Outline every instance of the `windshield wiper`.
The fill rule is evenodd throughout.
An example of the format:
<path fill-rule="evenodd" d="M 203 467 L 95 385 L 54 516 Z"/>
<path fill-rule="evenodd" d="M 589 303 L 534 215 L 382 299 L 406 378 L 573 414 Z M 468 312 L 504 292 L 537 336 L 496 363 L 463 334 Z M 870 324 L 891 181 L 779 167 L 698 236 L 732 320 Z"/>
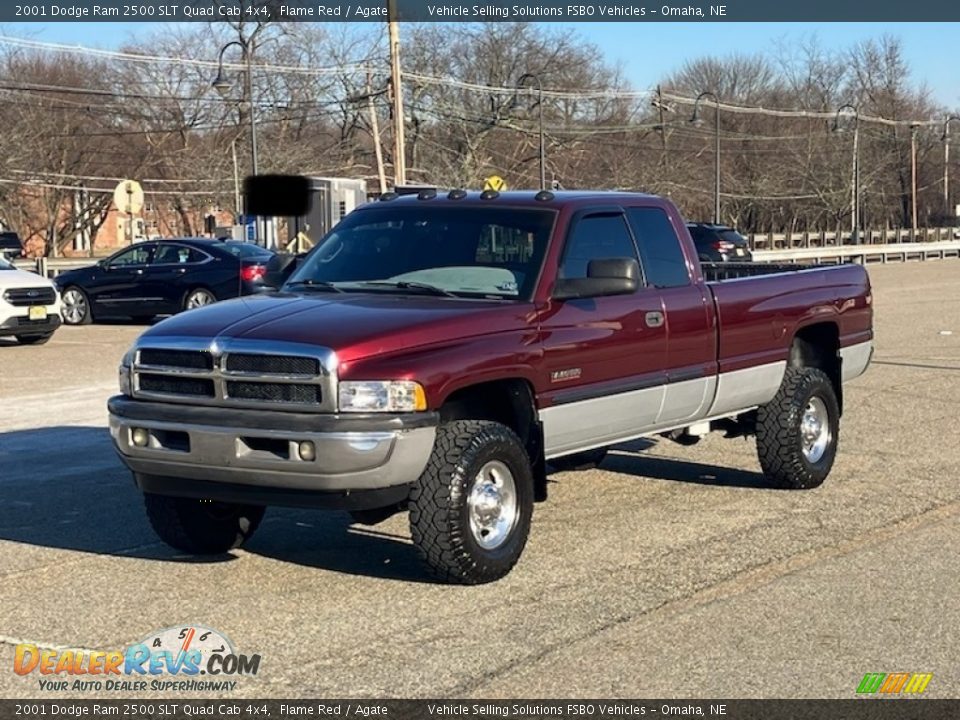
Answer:
<path fill-rule="evenodd" d="M 436 295 L 448 297 L 459 298 L 457 294 L 437 286 L 425 283 L 405 281 L 367 281 L 361 284 L 395 288 L 403 290 L 411 289 L 425 291 Z"/>
<path fill-rule="evenodd" d="M 285 288 L 302 287 L 311 289 L 331 291 L 341 293 L 345 292 L 344 290 L 338 287 L 332 282 L 309 279 L 305 280 L 290 282 L 285 285 Z"/>

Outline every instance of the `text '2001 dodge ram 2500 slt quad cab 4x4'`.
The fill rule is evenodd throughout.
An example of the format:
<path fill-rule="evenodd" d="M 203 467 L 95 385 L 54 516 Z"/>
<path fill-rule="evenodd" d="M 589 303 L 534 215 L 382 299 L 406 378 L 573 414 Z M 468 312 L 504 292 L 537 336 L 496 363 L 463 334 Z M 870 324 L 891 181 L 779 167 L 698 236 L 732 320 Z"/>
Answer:
<path fill-rule="evenodd" d="M 837 451 L 843 382 L 864 372 L 872 355 L 872 295 L 863 266 L 701 265 L 683 219 L 669 201 L 652 195 L 597 192 L 438 193 L 428 190 L 409 196 L 389 196 L 353 211 L 311 251 L 279 293 L 222 302 L 165 320 L 141 335 L 120 366 L 122 394 L 109 400 L 111 431 L 121 458 L 133 472 L 154 529 L 169 545 L 191 553 L 221 553 L 251 537 L 268 505 L 327 507 L 351 511 L 358 521 L 372 523 L 408 508 L 413 541 L 429 567 L 445 579 L 468 583 L 493 581 L 511 571 L 527 541 L 534 501 L 546 498 L 547 462 L 558 469 L 599 461 L 609 445 L 659 433 L 687 443 L 712 429 L 755 434 L 761 468 L 771 484 L 794 488 L 817 487 L 829 474 Z"/>

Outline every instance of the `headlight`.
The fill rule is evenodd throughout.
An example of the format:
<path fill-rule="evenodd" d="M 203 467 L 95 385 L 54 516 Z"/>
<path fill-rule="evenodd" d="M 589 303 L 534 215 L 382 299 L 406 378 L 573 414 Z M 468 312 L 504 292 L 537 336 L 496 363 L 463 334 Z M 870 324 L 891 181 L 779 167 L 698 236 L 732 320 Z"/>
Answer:
<path fill-rule="evenodd" d="M 339 384 L 339 409 L 343 412 L 408 412 L 425 410 L 427 406 L 424 389 L 419 383 L 411 381 L 346 381 Z"/>
<path fill-rule="evenodd" d="M 119 387 L 121 394 L 128 396 L 132 396 L 131 368 L 135 351 L 132 349 L 123 356 L 119 369 Z"/>

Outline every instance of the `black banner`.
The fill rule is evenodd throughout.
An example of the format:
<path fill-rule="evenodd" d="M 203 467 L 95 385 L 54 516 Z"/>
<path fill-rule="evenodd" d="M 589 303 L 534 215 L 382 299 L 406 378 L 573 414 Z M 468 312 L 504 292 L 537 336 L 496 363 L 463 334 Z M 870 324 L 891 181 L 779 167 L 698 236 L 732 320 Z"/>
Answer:
<path fill-rule="evenodd" d="M 805 0 L 798 2 L 767 0 L 722 0 L 660 3 L 655 0 L 539 0 L 245 0 L 54 0 L 26 0 L 22 3 L 5 1 L 0 4 L 0 22 L 48 22 L 52 21 L 111 22 L 259 21 L 306 22 L 374 22 L 388 19 L 388 4 L 396 20 L 424 22 L 533 21 L 562 22 L 769 22 L 931 22 L 960 21 L 960 4 L 954 0 L 915 0 L 909 3 L 892 0 Z"/>
<path fill-rule="evenodd" d="M 546 720 L 641 720 L 672 718 L 713 718 L 725 720 L 954 720 L 960 717 L 960 700 L 932 700 L 889 698 L 859 698 L 847 700 L 469 700 L 153 700 L 0 700 L 0 718 L 58 719 L 63 718 L 165 718 L 171 720 L 194 718 L 227 719 L 297 718 L 420 720 Z"/>

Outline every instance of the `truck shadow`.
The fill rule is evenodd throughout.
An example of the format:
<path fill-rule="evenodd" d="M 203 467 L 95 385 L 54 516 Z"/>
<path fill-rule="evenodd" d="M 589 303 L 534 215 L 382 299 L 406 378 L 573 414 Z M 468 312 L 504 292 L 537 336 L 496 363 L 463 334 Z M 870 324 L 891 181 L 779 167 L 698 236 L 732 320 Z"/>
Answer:
<path fill-rule="evenodd" d="M 62 426 L 0 433 L 0 539 L 34 547 L 140 559 L 156 562 L 212 564 L 237 561 L 243 553 L 198 557 L 183 555 L 165 545 L 155 536 L 145 516 L 141 495 L 115 454 L 106 428 Z M 409 538 L 405 517 L 396 517 L 374 527 L 355 525 L 347 513 L 278 508 L 270 508 L 259 531 L 244 548 L 244 552 L 291 564 L 345 574 L 408 582 L 435 583 L 434 579 L 425 571 Z M 721 486 L 758 488 L 767 487 L 761 474 L 639 454 L 651 444 L 640 442 L 617 447 L 604 462 L 601 469 L 647 478 Z M 4 565 L 19 566 L 15 547 L 5 549 Z"/>
<path fill-rule="evenodd" d="M 210 564 L 237 561 L 242 554 L 232 552 L 214 556 L 198 557 L 180 554 L 157 539 L 146 518 L 141 495 L 115 454 L 106 428 L 62 426 L 0 433 L 0 539 L 35 547 L 164 562 Z M 258 532 L 244 548 L 245 552 L 285 562 L 347 574 L 425 583 L 435 582 L 421 566 L 404 528 L 392 521 L 373 528 L 352 524 L 348 514 L 270 507 Z M 18 569 L 16 548 L 5 547 L 0 564 Z M 50 563 L 33 561 L 23 567 Z M 386 527 L 397 529 L 396 534 L 382 530 Z M 56 555 L 54 563 L 65 556 Z"/>
<path fill-rule="evenodd" d="M 608 455 L 600 467 L 605 470 L 647 478 L 719 487 L 735 487 L 753 489 L 774 489 L 762 473 L 747 471 L 739 469 L 648 455 L 641 453 L 657 444 L 653 441 L 641 440 L 615 447 Z"/>

